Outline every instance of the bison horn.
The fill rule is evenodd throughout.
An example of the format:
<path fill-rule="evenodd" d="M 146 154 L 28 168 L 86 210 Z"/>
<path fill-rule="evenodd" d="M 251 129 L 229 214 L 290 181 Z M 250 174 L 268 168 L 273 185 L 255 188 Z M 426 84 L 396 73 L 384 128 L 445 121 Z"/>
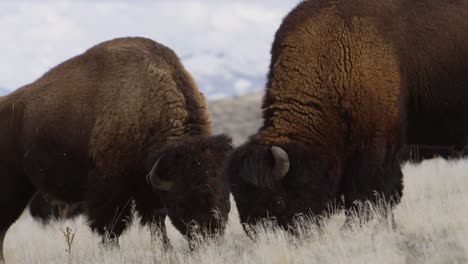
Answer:
<path fill-rule="evenodd" d="M 271 146 L 271 151 L 273 155 L 275 161 L 272 173 L 276 180 L 280 180 L 284 177 L 285 177 L 288 172 L 290 168 L 290 164 L 288 155 L 282 148 L 274 146 Z"/>
<path fill-rule="evenodd" d="M 161 191 L 168 191 L 172 188 L 173 184 L 173 182 L 168 180 L 165 180 L 157 176 L 157 168 L 160 162 L 161 158 L 161 156 L 155 163 L 150 172 L 147 176 L 147 178 L 151 184 L 156 190 Z"/>

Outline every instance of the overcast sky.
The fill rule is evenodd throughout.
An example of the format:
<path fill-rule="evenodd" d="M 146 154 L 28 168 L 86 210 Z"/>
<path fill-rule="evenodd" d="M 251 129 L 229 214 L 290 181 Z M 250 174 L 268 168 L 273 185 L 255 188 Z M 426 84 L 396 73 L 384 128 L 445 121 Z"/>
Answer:
<path fill-rule="evenodd" d="M 143 36 L 151 38 L 174 49 L 198 82 L 202 84 L 200 88 L 210 96 L 244 93 L 260 87 L 268 67 L 270 46 L 275 32 L 284 17 L 300 0 L 166 0 L 144 1 L 94 1 L 89 0 L 75 1 L 0 1 L 0 88 L 15 89 L 36 79 L 53 66 L 84 51 L 97 43 L 117 37 L 128 36 Z"/>

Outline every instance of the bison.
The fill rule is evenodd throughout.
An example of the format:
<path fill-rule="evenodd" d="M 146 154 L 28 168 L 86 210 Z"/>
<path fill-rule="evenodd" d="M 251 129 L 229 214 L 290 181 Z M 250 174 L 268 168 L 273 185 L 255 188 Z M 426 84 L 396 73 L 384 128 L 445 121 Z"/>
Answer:
<path fill-rule="evenodd" d="M 467 142 L 468 122 L 464 122 L 468 106 L 468 1 L 434 0 L 413 1 L 409 0 L 384 1 L 380 0 L 313 0 L 302 2 L 286 16 L 275 36 L 271 51 L 271 61 L 263 104 L 263 125 L 247 142 L 233 151 L 226 160 L 225 167 L 242 222 L 247 226 L 258 223 L 263 219 L 274 218 L 280 227 L 291 228 L 297 215 L 319 216 L 328 210 L 328 205 L 337 202 L 349 213 L 361 208 L 361 204 L 371 204 L 383 198 L 394 206 L 402 196 L 403 185 L 400 164 L 400 152 L 407 144 L 436 146 L 462 145 Z"/>
<path fill-rule="evenodd" d="M 34 193 L 41 192 L 56 200 L 61 200 L 67 203 L 83 202 L 92 229 L 98 232 L 107 241 L 115 241 L 128 225 L 132 207 L 140 214 L 142 223 L 161 228 L 166 242 L 164 220 L 167 214 L 175 227 L 190 238 L 191 230 L 195 227 L 209 235 L 222 231 L 230 209 L 228 180 L 219 171 L 224 157 L 232 148 L 230 138 L 224 135 L 212 136 L 210 121 L 204 97 L 198 90 L 195 83 L 172 50 L 152 40 L 137 37 L 115 39 L 96 45 L 85 52 L 58 65 L 37 80 L 0 99 L 0 246 L 8 228 L 18 217 Z"/>

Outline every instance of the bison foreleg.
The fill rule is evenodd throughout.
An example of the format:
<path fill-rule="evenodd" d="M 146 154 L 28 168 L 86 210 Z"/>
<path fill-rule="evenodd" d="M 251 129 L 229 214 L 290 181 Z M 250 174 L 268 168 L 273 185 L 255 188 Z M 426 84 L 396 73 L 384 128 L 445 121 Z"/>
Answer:
<path fill-rule="evenodd" d="M 386 161 L 377 161 L 374 159 L 359 159 L 349 163 L 343 181 L 343 190 L 345 198 L 345 206 L 347 217 L 347 223 L 349 223 L 353 216 L 357 216 L 360 223 L 365 222 L 376 215 L 382 216 L 386 221 L 388 220 L 394 229 L 396 226 L 392 212 L 392 208 L 399 203 L 402 193 L 403 186 L 402 179 L 403 175 L 397 157 Z"/>
<path fill-rule="evenodd" d="M 142 225 L 149 226 L 150 229 L 151 241 L 153 243 L 157 242 L 158 234 L 159 232 L 162 237 L 162 241 L 164 250 L 171 249 L 171 245 L 167 233 L 166 228 L 165 221 L 167 214 L 167 210 L 162 202 L 148 187 L 148 183 L 145 181 L 139 188 L 139 190 L 135 192 L 135 208 L 141 217 L 140 221 Z"/>
<path fill-rule="evenodd" d="M 96 182 L 89 185 L 86 191 L 85 202 L 86 211 L 87 213 L 91 228 L 98 233 L 103 239 L 102 241 L 105 246 L 118 246 L 118 238 L 129 225 L 132 219 L 132 201 L 128 185 L 116 178 L 112 178 L 111 180 L 99 180 Z"/>
<path fill-rule="evenodd" d="M 5 235 L 10 226 L 18 219 L 29 201 L 33 193 L 35 192 L 34 187 L 29 181 L 26 175 L 10 168 L 6 166 L 0 160 L 0 212 L 0 262 L 4 261 L 3 246 Z"/>
<path fill-rule="evenodd" d="M 118 239 L 125 229 L 129 226 L 132 219 L 131 208 L 131 201 L 129 198 L 126 203 L 120 203 L 113 208 L 100 208 L 108 211 L 104 213 L 107 217 L 102 217 L 101 219 L 95 218 L 95 221 L 91 221 L 91 227 L 95 230 L 101 235 L 103 244 L 108 247 L 119 247 Z M 90 216 L 96 214 L 90 210 Z M 103 210 L 99 213 L 102 214 Z M 113 212 L 111 215 L 111 210 Z"/>
<path fill-rule="evenodd" d="M 141 217 L 141 224 L 149 226 L 150 229 L 151 243 L 157 242 L 158 234 L 160 233 L 162 237 L 162 241 L 164 250 L 171 249 L 170 241 L 167 235 L 166 227 L 165 223 L 166 215 L 167 214 L 166 209 L 161 209 L 153 208 L 150 206 L 144 206 L 145 204 L 140 200 L 136 200 L 136 210 L 140 213 Z"/>
<path fill-rule="evenodd" d="M 0 264 L 4 264 L 5 263 L 3 251 L 3 246 L 4 240 L 6 233 L 6 231 L 0 231 Z"/>

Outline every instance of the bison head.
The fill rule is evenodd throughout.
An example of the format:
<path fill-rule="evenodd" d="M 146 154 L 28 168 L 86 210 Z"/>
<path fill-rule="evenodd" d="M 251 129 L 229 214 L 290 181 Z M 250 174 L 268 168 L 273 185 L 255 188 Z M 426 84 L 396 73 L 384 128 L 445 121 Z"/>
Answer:
<path fill-rule="evenodd" d="M 293 224 L 296 217 L 300 215 L 315 215 L 323 212 L 331 198 L 331 186 L 328 172 L 329 168 L 304 147 L 298 144 L 284 144 L 280 146 L 267 145 L 250 142 L 234 150 L 225 161 L 225 174 L 229 176 L 232 193 L 235 199 L 241 221 L 244 227 L 260 223 L 264 220 L 275 220 L 279 226 L 289 229 Z"/>
<path fill-rule="evenodd" d="M 204 235 L 210 235 L 224 231 L 225 224 L 230 210 L 228 179 L 220 173 L 223 160 L 227 153 L 232 150 L 231 139 L 225 136 L 215 136 L 211 137 L 193 137 L 176 144 L 170 145 L 157 153 L 157 160 L 148 176 L 150 183 L 160 196 L 168 210 L 168 215 L 175 227 L 182 233 L 190 237 L 196 233 Z"/>

